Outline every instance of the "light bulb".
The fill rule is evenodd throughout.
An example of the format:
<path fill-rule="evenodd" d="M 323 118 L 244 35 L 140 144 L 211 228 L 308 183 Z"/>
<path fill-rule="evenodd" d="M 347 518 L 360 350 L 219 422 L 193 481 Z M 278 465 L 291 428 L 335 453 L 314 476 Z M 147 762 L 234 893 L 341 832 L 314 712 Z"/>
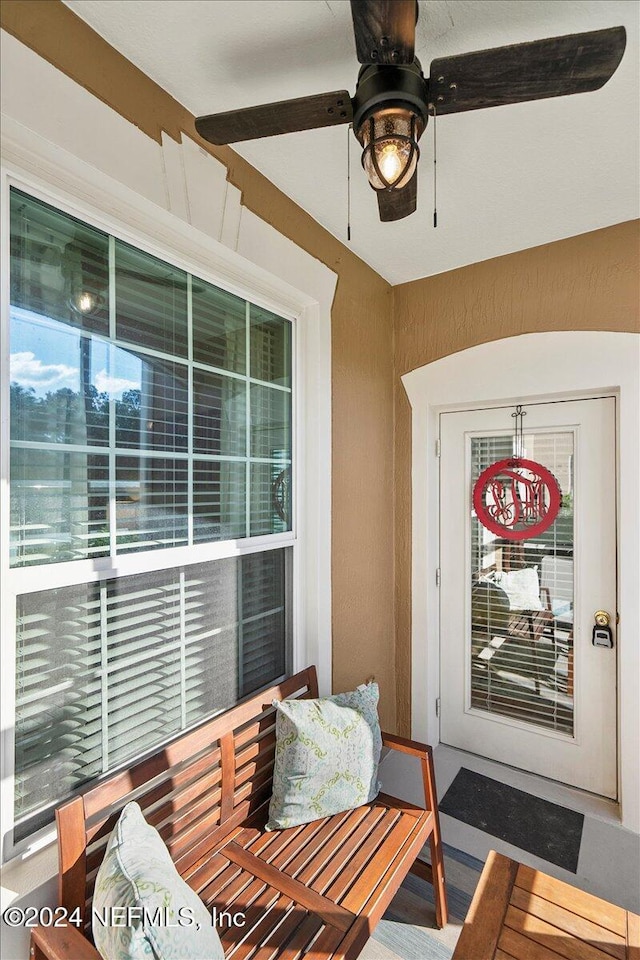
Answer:
<path fill-rule="evenodd" d="M 102 303 L 101 297 L 87 290 L 81 290 L 71 297 L 69 303 L 74 311 L 83 315 L 89 315 L 96 311 Z"/>
<path fill-rule="evenodd" d="M 379 167 L 382 174 L 386 181 L 393 184 L 398 178 L 403 167 L 403 163 L 400 157 L 397 144 L 393 143 L 387 143 L 383 147 L 377 157 Z"/>
<path fill-rule="evenodd" d="M 385 108 L 370 115 L 361 126 L 357 135 L 364 148 L 362 160 L 364 168 L 372 187 L 376 190 L 402 189 L 409 182 L 415 170 L 419 153 L 417 142 L 423 128 L 411 111 L 398 108 Z"/>
<path fill-rule="evenodd" d="M 83 291 L 78 298 L 78 309 L 83 313 L 87 313 L 94 309 L 95 305 L 95 299 L 89 292 Z"/>

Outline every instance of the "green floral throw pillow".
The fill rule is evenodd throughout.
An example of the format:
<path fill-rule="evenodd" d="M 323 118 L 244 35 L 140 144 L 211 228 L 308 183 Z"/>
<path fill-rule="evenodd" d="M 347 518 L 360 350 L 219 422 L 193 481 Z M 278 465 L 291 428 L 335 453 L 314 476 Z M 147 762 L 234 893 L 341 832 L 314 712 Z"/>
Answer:
<path fill-rule="evenodd" d="M 108 842 L 104 858 L 97 875 L 94 894 L 92 926 L 95 945 L 104 960 L 224 960 L 222 945 L 205 905 L 178 874 L 168 850 L 156 829 L 147 823 L 137 803 L 131 802 L 125 806 Z"/>
<path fill-rule="evenodd" d="M 287 828 L 326 817 L 371 801 L 376 797 L 379 787 L 377 776 L 382 743 L 377 710 L 379 690 L 375 682 L 350 692 L 313 700 L 295 700 L 273 701 L 277 711 L 276 724 L 276 745 L 273 788 L 266 830 Z"/>

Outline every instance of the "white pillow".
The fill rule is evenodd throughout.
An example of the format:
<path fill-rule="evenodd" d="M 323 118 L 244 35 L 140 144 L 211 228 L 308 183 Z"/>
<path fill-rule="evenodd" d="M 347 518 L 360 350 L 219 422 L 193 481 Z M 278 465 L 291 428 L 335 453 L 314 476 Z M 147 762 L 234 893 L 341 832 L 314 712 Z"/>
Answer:
<path fill-rule="evenodd" d="M 146 822 L 138 804 L 130 801 L 124 808 L 108 842 L 104 858 L 97 874 L 93 902 L 92 926 L 95 945 L 104 960 L 225 960 L 222 945 L 207 908 L 178 873 L 167 849 L 157 830 Z"/>
<path fill-rule="evenodd" d="M 508 597 L 511 610 L 531 610 L 538 611 L 543 609 L 540 594 L 540 588 L 537 567 L 527 567 L 520 570 L 496 572 L 494 580 L 504 590 Z"/>

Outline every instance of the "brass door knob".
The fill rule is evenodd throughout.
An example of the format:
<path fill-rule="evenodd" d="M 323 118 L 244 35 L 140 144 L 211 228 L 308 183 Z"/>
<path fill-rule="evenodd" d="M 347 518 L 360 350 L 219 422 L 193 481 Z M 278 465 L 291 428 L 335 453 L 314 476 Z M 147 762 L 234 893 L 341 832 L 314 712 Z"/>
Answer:
<path fill-rule="evenodd" d="M 609 626 L 611 619 L 610 615 L 606 611 L 598 610 L 594 615 L 595 622 L 598 626 L 603 627 Z"/>

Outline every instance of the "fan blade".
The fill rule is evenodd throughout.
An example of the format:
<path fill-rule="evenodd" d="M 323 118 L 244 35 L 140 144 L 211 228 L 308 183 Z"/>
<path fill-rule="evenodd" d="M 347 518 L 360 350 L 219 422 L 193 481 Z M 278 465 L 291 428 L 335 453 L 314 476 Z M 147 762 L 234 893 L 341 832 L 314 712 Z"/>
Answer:
<path fill-rule="evenodd" d="M 414 61 L 415 30 L 418 14 L 417 0 L 351 0 L 351 7 L 358 61 L 363 64 L 410 64 Z"/>
<path fill-rule="evenodd" d="M 623 26 L 502 47 L 434 60 L 430 68 L 429 95 L 439 115 L 596 90 L 605 84 L 617 68 L 625 49 L 626 33 Z"/>
<path fill-rule="evenodd" d="M 379 214 L 381 222 L 388 222 L 402 219 L 415 212 L 417 205 L 417 169 L 408 184 L 399 191 L 378 191 L 378 198 Z"/>
<path fill-rule="evenodd" d="M 198 134 L 206 140 L 218 146 L 241 141 L 264 138 L 287 133 L 347 123 L 351 122 L 353 116 L 351 99 L 348 91 L 335 91 L 329 93 L 289 100 L 196 118 L 195 124 Z"/>

